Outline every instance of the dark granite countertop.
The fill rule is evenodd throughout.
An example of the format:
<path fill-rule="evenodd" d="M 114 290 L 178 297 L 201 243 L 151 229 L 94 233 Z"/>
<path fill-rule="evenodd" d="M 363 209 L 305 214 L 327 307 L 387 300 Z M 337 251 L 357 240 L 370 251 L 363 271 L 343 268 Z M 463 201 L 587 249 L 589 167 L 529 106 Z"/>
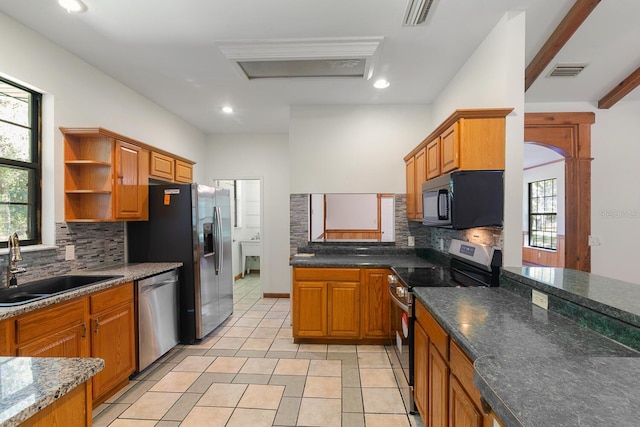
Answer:
<path fill-rule="evenodd" d="M 1 386 L 0 401 L 0 425 L 4 427 L 17 426 L 42 409 L 89 379 L 104 368 L 104 360 L 95 358 L 60 358 L 0 357 Z"/>
<path fill-rule="evenodd" d="M 513 280 L 518 281 L 545 293 L 551 294 L 619 320 L 640 327 L 640 285 L 576 270 L 550 267 L 508 267 L 503 269 L 503 275 Z"/>
<path fill-rule="evenodd" d="M 405 268 L 420 267 L 430 267 L 436 265 L 434 262 L 426 260 L 415 255 L 395 255 L 365 254 L 360 255 L 354 254 L 322 254 L 298 254 L 292 257 L 290 264 L 295 267 L 377 267 L 382 268 L 401 267 Z"/>
<path fill-rule="evenodd" d="M 471 358 L 476 360 L 476 385 L 506 427 L 636 425 L 637 415 L 633 403 L 640 404 L 640 397 L 624 396 L 632 401 L 626 411 L 620 411 L 608 399 L 620 390 L 640 388 L 640 375 L 632 367 L 640 368 L 640 353 L 580 325 L 556 313 L 542 309 L 506 290 L 498 288 L 417 288 L 413 290 L 417 297 Z M 599 413 L 598 418 L 587 418 L 578 410 L 586 405 L 590 406 L 588 414 Z M 585 392 L 604 398 L 585 401 L 581 397 Z M 621 366 L 629 370 L 627 375 L 618 375 Z M 602 381 L 610 374 L 615 381 Z M 589 369 L 598 371 L 598 375 L 589 375 Z M 584 376 L 580 374 L 580 366 L 586 368 Z M 604 424 L 597 420 L 609 420 Z"/>
<path fill-rule="evenodd" d="M 61 294 L 24 304 L 7 307 L 0 307 L 0 320 L 9 318 L 60 302 L 108 288 L 124 283 L 137 280 L 177 268 L 182 266 L 182 262 L 162 262 L 160 263 L 150 263 L 128 264 L 114 265 L 96 270 L 79 270 L 68 274 L 95 275 L 114 275 L 123 276 L 114 279 L 70 290 Z"/>

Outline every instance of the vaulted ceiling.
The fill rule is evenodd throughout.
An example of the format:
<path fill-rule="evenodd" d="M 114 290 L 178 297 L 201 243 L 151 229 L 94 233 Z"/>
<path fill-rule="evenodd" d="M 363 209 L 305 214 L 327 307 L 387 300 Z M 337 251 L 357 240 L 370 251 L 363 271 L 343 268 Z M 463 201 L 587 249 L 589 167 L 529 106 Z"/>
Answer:
<path fill-rule="evenodd" d="M 69 14 L 58 6 L 56 0 L 0 0 L 0 11 L 46 37 L 207 133 L 288 132 L 289 106 L 304 104 L 427 104 L 433 101 L 482 40 L 508 10 L 526 10 L 526 63 L 530 64 L 543 47 L 549 60 L 539 66 L 525 95 L 527 102 L 589 102 L 595 105 L 608 101 L 607 94 L 627 78 L 631 83 L 623 99 L 640 100 L 640 90 L 634 89 L 640 62 L 638 43 L 640 39 L 640 0 L 434 0 L 426 22 L 417 26 L 402 26 L 408 0 L 214 0 L 183 0 L 171 2 L 160 0 L 85 0 L 89 10 L 82 14 Z M 222 42 L 315 39 L 381 38 L 382 42 L 373 59 L 372 79 L 348 77 L 337 78 L 246 79 L 225 56 L 220 48 Z M 588 64 L 577 77 L 546 77 L 556 63 Z M 373 87 L 371 82 L 381 76 L 392 82 L 389 88 L 382 90 Z M 225 115 L 219 109 L 228 104 L 235 108 L 235 115 Z M 567 13 L 571 31 L 565 31 Z M 344 62 L 338 66 L 352 66 Z"/>

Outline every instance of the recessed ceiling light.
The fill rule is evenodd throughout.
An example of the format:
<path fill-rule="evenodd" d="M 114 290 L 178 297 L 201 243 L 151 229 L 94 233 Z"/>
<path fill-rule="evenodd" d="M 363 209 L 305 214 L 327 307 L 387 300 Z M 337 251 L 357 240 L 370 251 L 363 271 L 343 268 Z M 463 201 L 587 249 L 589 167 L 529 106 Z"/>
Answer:
<path fill-rule="evenodd" d="M 234 109 L 232 107 L 228 106 L 224 106 L 223 108 L 222 106 L 222 112 L 229 114 L 233 113 Z"/>
<path fill-rule="evenodd" d="M 87 11 L 87 5 L 81 0 L 58 0 L 59 5 L 64 8 L 70 13 L 83 13 Z"/>
<path fill-rule="evenodd" d="M 378 89 L 383 89 L 389 87 L 390 85 L 389 81 L 388 81 L 384 79 L 377 79 L 373 85 L 373 86 Z"/>

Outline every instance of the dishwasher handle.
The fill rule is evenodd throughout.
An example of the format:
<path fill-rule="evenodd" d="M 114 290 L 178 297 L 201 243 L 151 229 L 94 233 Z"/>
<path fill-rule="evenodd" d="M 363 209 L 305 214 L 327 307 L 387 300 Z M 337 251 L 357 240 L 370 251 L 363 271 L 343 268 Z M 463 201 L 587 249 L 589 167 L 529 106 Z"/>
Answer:
<path fill-rule="evenodd" d="M 140 288 L 140 292 L 141 294 L 145 294 L 161 287 L 168 285 L 172 285 L 177 283 L 177 278 L 173 279 L 170 279 L 158 282 L 154 282 L 146 284 L 141 284 Z"/>

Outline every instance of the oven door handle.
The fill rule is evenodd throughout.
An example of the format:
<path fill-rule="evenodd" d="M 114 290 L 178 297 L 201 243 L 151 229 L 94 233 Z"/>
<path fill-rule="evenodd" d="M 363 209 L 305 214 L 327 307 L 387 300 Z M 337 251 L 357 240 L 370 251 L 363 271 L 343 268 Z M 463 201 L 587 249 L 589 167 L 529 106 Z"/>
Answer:
<path fill-rule="evenodd" d="M 411 304 L 406 304 L 399 300 L 396 295 L 395 292 L 396 286 L 390 284 L 388 288 L 389 294 L 393 303 L 400 308 L 406 313 L 408 317 L 412 317 L 411 308 Z"/>

